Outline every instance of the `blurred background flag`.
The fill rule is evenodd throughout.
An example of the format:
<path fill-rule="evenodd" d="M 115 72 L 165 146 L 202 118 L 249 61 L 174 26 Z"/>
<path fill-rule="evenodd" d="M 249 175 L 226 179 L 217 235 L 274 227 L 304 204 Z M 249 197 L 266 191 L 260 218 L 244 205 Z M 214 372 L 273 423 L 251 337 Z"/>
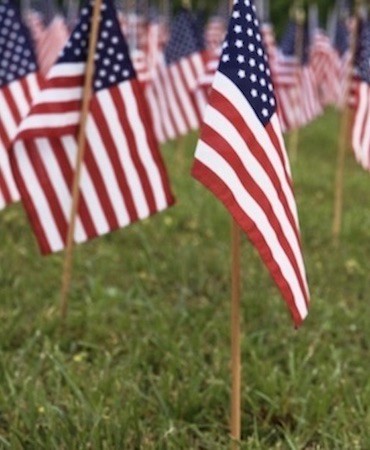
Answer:
<path fill-rule="evenodd" d="M 190 131 L 199 128 L 207 101 L 205 96 L 202 91 L 197 89 L 198 85 L 198 80 L 205 72 L 205 66 L 203 58 L 203 52 L 204 48 L 198 21 L 191 11 L 184 8 L 173 18 L 169 42 L 165 50 L 165 56 L 167 64 L 167 71 L 162 73 L 165 79 L 164 85 L 168 106 L 169 104 L 170 114 L 177 136 L 185 135 Z"/>
<path fill-rule="evenodd" d="M 366 170 L 370 170 L 370 21 L 364 20 L 360 23 L 357 49 L 354 62 L 355 76 L 356 106 L 352 134 L 352 144 L 357 160 Z"/>
<path fill-rule="evenodd" d="M 31 103 L 38 91 L 40 79 L 37 70 L 37 64 L 29 32 L 21 20 L 19 12 L 11 0 L 0 0 L 0 7 L 0 209 L 12 202 L 19 200 L 19 194 L 11 170 L 8 153 L 10 145 L 16 135 L 19 124 L 29 111 Z"/>
<path fill-rule="evenodd" d="M 276 104 L 268 61 L 264 48 L 254 4 L 251 0 L 235 0 L 219 68 L 216 75 L 195 155 L 193 175 L 221 200 L 255 246 L 280 290 L 291 311 L 295 324 L 299 325 L 308 313 L 309 295 L 301 249 L 299 226 L 288 161 L 276 111 Z"/>
<path fill-rule="evenodd" d="M 119 228 L 163 210 L 173 203 L 167 176 L 152 129 L 146 105 L 130 59 L 128 50 L 118 22 L 112 0 L 104 0 L 96 52 L 93 90 L 86 130 L 86 148 L 81 177 L 79 209 L 76 224 L 75 241 L 79 243 Z M 46 85 L 34 104 L 30 113 L 23 122 L 12 151 L 12 165 L 25 207 L 30 218 L 41 249 L 43 253 L 55 252 L 65 247 L 72 201 L 71 193 L 77 149 L 76 138 L 79 128 L 83 82 L 85 74 L 93 0 L 82 9 L 79 21 L 60 57 L 49 73 Z"/>

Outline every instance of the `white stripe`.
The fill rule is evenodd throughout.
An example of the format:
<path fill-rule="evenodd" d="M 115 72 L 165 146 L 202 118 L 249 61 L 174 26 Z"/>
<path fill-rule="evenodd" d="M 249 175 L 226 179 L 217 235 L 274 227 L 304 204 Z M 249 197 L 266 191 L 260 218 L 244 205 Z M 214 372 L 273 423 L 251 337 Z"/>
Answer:
<path fill-rule="evenodd" d="M 202 76 L 205 72 L 205 68 L 204 63 L 201 56 L 199 52 L 193 54 L 190 58 L 192 66 L 195 70 L 196 78 L 198 78 Z M 215 70 L 217 70 L 219 63 L 217 59 Z"/>
<path fill-rule="evenodd" d="M 59 164 L 55 157 L 51 147 L 51 142 L 46 138 L 42 138 L 34 140 L 36 146 L 39 156 L 48 172 L 50 182 L 58 199 L 60 207 L 68 225 L 70 222 L 71 209 L 72 199 L 70 191 L 66 183 Z M 81 242 L 86 240 L 87 236 L 79 217 L 76 218 L 75 237 L 76 242 Z"/>
<path fill-rule="evenodd" d="M 62 103 L 72 101 L 81 100 L 83 91 L 82 87 L 75 87 L 73 88 L 52 88 L 43 90 L 37 98 L 37 100 L 34 104 L 38 105 L 44 103 Z"/>
<path fill-rule="evenodd" d="M 228 186 L 240 207 L 252 219 L 263 236 L 275 260 L 292 291 L 295 303 L 302 319 L 306 317 L 307 313 L 307 309 L 296 274 L 288 258 L 277 239 L 276 234 L 264 212 L 260 206 L 244 187 L 231 166 L 214 150 L 203 142 L 200 141 L 197 148 L 196 158 L 200 161 L 219 177 Z"/>
<path fill-rule="evenodd" d="M 61 77 L 63 78 L 68 77 L 73 77 L 82 75 L 85 73 L 85 69 L 86 63 L 77 63 L 62 63 L 54 64 L 48 73 L 46 79 L 56 78 Z"/>
<path fill-rule="evenodd" d="M 366 92 L 365 94 L 367 102 L 367 108 L 366 113 L 363 118 L 363 119 L 365 123 L 363 123 L 364 127 L 364 134 L 363 138 L 361 142 L 360 151 L 360 161 L 362 165 L 365 169 L 369 169 L 368 162 L 368 153 L 370 146 L 370 124 L 369 101 L 369 92 Z M 368 86 L 367 89 L 369 89 Z"/>
<path fill-rule="evenodd" d="M 149 146 L 148 137 L 138 111 L 137 102 L 132 88 L 131 83 L 122 83 L 120 86 L 120 91 L 122 96 L 122 100 L 127 104 L 127 112 L 129 121 L 134 134 L 136 144 L 140 157 L 147 174 L 155 200 L 156 205 L 156 209 L 160 211 L 164 209 L 168 206 L 160 173 Z"/>
<path fill-rule="evenodd" d="M 121 192 L 112 163 L 107 153 L 110 149 L 106 147 L 100 134 L 97 124 L 91 114 L 88 117 L 86 133 L 87 139 L 103 181 L 109 197 L 110 202 L 115 213 L 118 222 L 121 227 L 126 226 L 130 221 L 124 198 Z M 109 110 L 104 110 L 105 113 L 109 118 L 111 114 Z"/>
<path fill-rule="evenodd" d="M 61 250 L 64 246 L 64 244 L 57 227 L 46 197 L 42 188 L 39 183 L 38 178 L 29 159 L 27 151 L 22 141 L 17 141 L 14 146 L 14 154 L 19 171 L 24 181 L 28 194 L 30 197 L 35 208 L 35 212 L 40 222 L 51 250 L 54 252 Z"/>
<path fill-rule="evenodd" d="M 19 132 L 20 133 L 28 129 L 33 130 L 48 128 L 61 127 L 77 125 L 80 119 L 80 112 L 71 112 L 67 113 L 61 113 L 39 114 L 34 114 L 29 116 L 22 122 L 20 127 Z"/>
<path fill-rule="evenodd" d="M 38 93 L 40 92 L 40 88 L 36 74 L 33 73 L 33 74 L 27 76 L 26 78 L 26 82 L 27 82 L 30 94 L 31 99 L 32 103 L 36 97 L 37 98 Z"/>
<path fill-rule="evenodd" d="M 86 202 L 86 204 L 98 235 L 102 235 L 109 232 L 110 228 L 101 205 L 93 182 L 85 164 L 83 164 L 81 170 L 80 190 Z M 74 136 L 63 136 L 61 140 L 66 155 L 74 173 L 76 165 L 77 144 Z M 76 242 L 79 242 L 76 238 Z"/>
<path fill-rule="evenodd" d="M 190 58 L 182 58 L 179 62 L 179 66 L 184 77 L 188 91 L 192 91 L 191 92 L 195 90 L 198 83 L 197 84 L 197 79 L 194 75 L 192 69 L 189 59 Z"/>
<path fill-rule="evenodd" d="M 2 193 L 1 188 L 0 190 L 0 210 L 4 209 L 4 208 L 6 205 L 5 200 Z"/>
<path fill-rule="evenodd" d="M 127 181 L 139 218 L 144 218 L 149 216 L 149 209 L 141 181 L 131 156 L 129 149 L 128 144 L 118 113 L 111 97 L 107 90 L 102 90 L 96 95 L 103 111 L 109 111 L 110 113 L 108 123 L 111 129 L 111 135 L 114 141 L 120 161 L 122 170 L 125 172 Z M 129 105 L 128 110 L 133 106 Z"/>

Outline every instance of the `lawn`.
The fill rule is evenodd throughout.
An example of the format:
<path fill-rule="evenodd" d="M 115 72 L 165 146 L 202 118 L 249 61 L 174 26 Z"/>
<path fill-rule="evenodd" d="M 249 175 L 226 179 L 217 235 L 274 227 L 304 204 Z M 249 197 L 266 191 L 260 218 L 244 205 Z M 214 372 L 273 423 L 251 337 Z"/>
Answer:
<path fill-rule="evenodd" d="M 225 449 L 229 447 L 228 425 L 230 386 L 230 332 L 229 328 L 230 218 L 222 206 L 201 186 L 189 176 L 196 136 L 188 136 L 181 146 L 170 144 L 163 151 L 177 198 L 177 206 L 151 219 L 76 248 L 69 316 L 65 327 L 60 326 L 59 295 L 63 254 L 41 258 L 21 206 L 15 205 L 0 214 L 0 449 L 156 450 Z M 340 246 L 334 247 L 331 237 L 332 210 L 336 157 L 336 143 L 339 121 L 337 113 L 331 111 L 301 132 L 297 162 L 293 168 L 312 302 L 309 318 L 297 332 L 294 328 L 287 309 L 252 247 L 243 240 L 243 335 L 242 344 L 243 378 L 242 449 L 368 449 L 370 444 L 370 202 L 370 176 L 358 166 L 348 151 L 346 163 L 345 212 Z"/>

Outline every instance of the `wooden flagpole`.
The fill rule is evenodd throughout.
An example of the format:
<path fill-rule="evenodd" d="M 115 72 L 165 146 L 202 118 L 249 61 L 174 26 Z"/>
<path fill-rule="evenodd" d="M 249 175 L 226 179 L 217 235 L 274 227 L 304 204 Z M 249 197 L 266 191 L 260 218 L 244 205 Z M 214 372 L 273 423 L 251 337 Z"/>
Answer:
<path fill-rule="evenodd" d="M 72 201 L 67 238 L 67 242 L 62 279 L 61 300 L 61 317 L 64 322 L 68 311 L 68 297 L 70 289 L 72 270 L 73 258 L 74 238 L 76 221 L 78 210 L 80 194 L 79 188 L 80 184 L 82 165 L 84 159 L 86 138 L 85 132 L 90 103 L 92 92 L 92 86 L 94 71 L 94 57 L 97 43 L 99 27 L 99 20 L 102 0 L 95 0 L 94 5 L 92 21 L 92 27 L 90 33 L 90 38 L 83 95 L 81 111 L 81 118 L 77 141 L 77 151 L 75 172 L 73 181 L 72 192 Z"/>
<path fill-rule="evenodd" d="M 297 26 L 297 32 L 295 38 L 295 54 L 297 59 L 300 65 L 302 60 L 304 47 L 304 25 L 305 17 L 303 7 L 302 0 L 297 0 L 294 9 L 294 13 L 295 19 Z M 290 143 L 289 147 L 292 161 L 296 161 L 298 152 L 299 136 L 299 125 L 292 132 L 290 138 Z M 295 102 L 297 107 L 299 100 L 299 75 L 297 72 L 297 85 L 295 91 Z"/>
<path fill-rule="evenodd" d="M 233 218 L 231 232 L 231 282 L 232 286 L 231 291 L 231 372 L 232 382 L 231 405 L 231 417 L 230 426 L 231 436 L 233 440 L 233 449 L 239 448 L 239 442 L 241 438 L 241 340 L 240 317 L 241 295 L 241 231 L 237 222 Z"/>
<path fill-rule="evenodd" d="M 241 229 L 236 221 L 232 218 L 231 235 L 231 380 L 232 384 L 231 401 L 230 429 L 232 441 L 232 446 L 233 450 L 238 450 L 241 437 L 241 347 L 241 329 L 240 318 L 241 296 Z M 229 0 L 229 11 L 232 12 L 233 6 L 233 0 Z"/>
<path fill-rule="evenodd" d="M 335 245 L 338 243 L 342 225 L 343 207 L 344 176 L 346 152 L 348 141 L 351 112 L 348 103 L 353 72 L 354 61 L 358 38 L 360 9 L 362 2 L 361 0 L 356 0 L 355 7 L 355 21 L 351 39 L 350 55 L 350 59 L 346 76 L 344 99 L 344 108 L 341 118 L 340 131 L 338 143 L 338 148 L 337 165 L 335 185 L 334 213 L 332 232 Z"/>

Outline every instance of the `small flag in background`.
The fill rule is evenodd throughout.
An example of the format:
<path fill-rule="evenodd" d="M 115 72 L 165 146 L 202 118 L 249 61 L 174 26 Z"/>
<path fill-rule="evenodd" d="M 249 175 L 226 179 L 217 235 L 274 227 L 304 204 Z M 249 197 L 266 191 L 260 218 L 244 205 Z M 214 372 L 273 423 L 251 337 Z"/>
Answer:
<path fill-rule="evenodd" d="M 39 89 L 39 80 L 36 60 L 28 30 L 22 22 L 18 11 L 10 0 L 0 0 L 0 209 L 12 202 L 19 200 L 19 194 L 11 170 L 8 153 L 10 145 L 16 135 L 19 123 L 28 113 L 32 101 Z"/>
<path fill-rule="evenodd" d="M 309 295 L 301 249 L 299 227 L 289 165 L 276 111 L 276 104 L 267 57 L 264 48 L 254 5 L 251 0 L 235 0 L 227 37 L 224 43 L 220 66 L 216 75 L 195 156 L 193 175 L 221 200 L 256 247 L 287 303 L 296 324 L 300 324 L 308 312 Z"/>
<path fill-rule="evenodd" d="M 173 20 L 171 28 L 170 40 L 165 51 L 165 55 L 168 66 L 165 76 L 166 80 L 164 86 L 171 117 L 177 136 L 185 135 L 192 130 L 198 129 L 202 120 L 204 109 L 207 103 L 206 98 L 202 91 L 197 90 L 198 84 L 198 80 L 205 72 L 204 62 L 202 57 L 203 47 L 200 37 L 201 35 L 196 19 L 189 10 L 183 9 Z"/>
<path fill-rule="evenodd" d="M 80 203 L 76 224 L 75 241 L 79 243 L 104 234 L 165 209 L 173 203 L 167 176 L 151 126 L 146 105 L 129 56 L 128 49 L 118 23 L 112 0 L 103 0 L 100 25 L 96 51 L 92 98 L 86 128 L 86 150 L 82 170 L 80 188 Z M 65 248 L 72 201 L 71 194 L 77 150 L 76 137 L 79 129 L 79 125 L 93 4 L 93 0 L 82 9 L 79 21 L 60 57 L 49 73 L 46 85 L 21 126 L 12 151 L 12 166 L 21 195 L 43 253 L 54 252 Z"/>
<path fill-rule="evenodd" d="M 352 144 L 357 160 L 366 170 L 370 170 L 370 21 L 363 21 L 360 25 L 360 31 L 358 35 L 358 42 L 354 65 L 355 69 L 355 78 L 356 104 L 355 114 L 352 133 Z"/>

